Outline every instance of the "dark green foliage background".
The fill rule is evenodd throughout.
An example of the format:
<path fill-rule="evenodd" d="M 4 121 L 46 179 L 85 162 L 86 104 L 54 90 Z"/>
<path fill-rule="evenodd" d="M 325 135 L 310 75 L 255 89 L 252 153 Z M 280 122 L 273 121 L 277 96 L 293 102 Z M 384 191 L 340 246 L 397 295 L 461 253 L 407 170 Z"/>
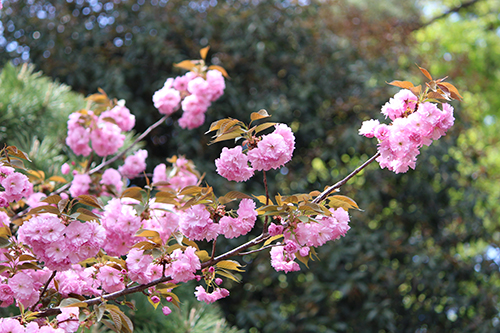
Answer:
<path fill-rule="evenodd" d="M 2 17 L 5 39 L 29 47 L 29 59 L 43 72 L 85 94 L 94 93 L 100 86 L 112 97 L 127 99 L 127 105 L 138 118 L 136 129 L 139 133 L 159 117 L 150 99 L 167 78 L 183 74 L 171 65 L 185 59 L 196 59 L 200 48 L 210 44 L 209 61 L 226 68 L 230 76 L 224 96 L 210 108 L 206 124 L 198 130 L 185 131 L 170 121 L 147 138 L 150 167 L 174 154 L 184 154 L 195 162 L 219 196 L 232 189 L 245 190 L 260 195 L 263 189 L 258 178 L 247 184 L 229 184 L 215 174 L 213 162 L 225 144 L 206 145 L 210 138 L 203 134 L 210 122 L 223 117 L 232 117 L 247 121 L 250 113 L 265 107 L 273 116 L 270 120 L 289 124 L 295 132 L 297 141 L 294 160 L 283 170 L 270 173 L 270 193 L 288 194 L 319 189 L 340 179 L 376 151 L 376 143 L 357 134 L 362 121 L 379 115 L 380 106 L 396 91 L 384 83 L 396 79 L 408 79 L 418 84 L 424 80 L 413 64 L 434 65 L 442 60 L 420 49 L 413 36 L 423 20 L 420 9 L 405 1 L 383 1 L 377 4 L 354 5 L 354 1 L 312 1 L 305 6 L 293 1 L 103 1 L 101 10 L 85 1 L 60 1 L 35 1 L 31 6 L 21 2 L 5 2 Z M 494 331 L 497 324 L 498 267 L 485 252 L 489 244 L 496 245 L 498 234 L 487 191 L 477 187 L 473 173 L 479 162 L 463 152 L 474 147 L 456 141 L 469 129 L 472 117 L 461 105 L 455 103 L 457 123 L 447 136 L 422 151 L 414 171 L 397 175 L 373 165 L 342 188 L 341 194 L 353 197 L 364 211 L 352 213 L 351 229 L 345 238 L 318 249 L 320 261 L 311 262 L 308 269 L 286 275 L 272 270 L 266 254 L 242 257 L 248 265 L 239 285 L 231 284 L 231 297 L 220 302 L 230 322 L 253 332 L 416 332 L 434 331 L 461 332 Z M 20 62 L 21 52 L 0 52 L 0 62 Z M 98 26 L 102 17 L 113 18 L 114 23 Z M 232 241 L 219 245 L 221 251 L 238 243 Z M 451 68 L 436 67 L 439 76 Z M 483 225 L 484 218 L 493 222 L 487 230 Z M 39 19 L 39 10 L 46 10 L 47 18 Z M 461 92 L 469 87 L 457 86 Z"/>

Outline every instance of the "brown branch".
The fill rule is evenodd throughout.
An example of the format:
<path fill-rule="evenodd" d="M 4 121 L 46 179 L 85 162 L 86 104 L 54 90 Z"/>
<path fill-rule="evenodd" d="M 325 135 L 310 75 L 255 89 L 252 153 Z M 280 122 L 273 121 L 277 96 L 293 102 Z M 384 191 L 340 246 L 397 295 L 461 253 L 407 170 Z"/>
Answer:
<path fill-rule="evenodd" d="M 426 27 L 439 20 L 444 18 L 453 13 L 459 12 L 461 10 L 471 6 L 483 0 L 470 0 L 467 2 L 465 2 L 455 7 L 450 9 L 442 14 L 435 17 L 428 21 L 429 22 L 422 23 L 413 30 L 417 30 Z"/>
<path fill-rule="evenodd" d="M 358 173 L 371 163 L 378 157 L 380 156 L 380 152 L 378 152 L 359 167 L 356 169 L 343 179 L 332 186 L 331 186 L 325 190 L 312 201 L 312 203 L 316 203 L 317 204 L 321 202 L 326 199 L 329 195 L 337 189 L 344 185 L 348 181 Z"/>
<path fill-rule="evenodd" d="M 83 301 L 87 306 L 91 306 L 102 303 L 106 301 L 116 300 L 120 297 L 143 291 L 158 284 L 166 282 L 172 279 L 170 276 L 162 276 L 162 277 L 145 284 L 137 285 L 133 287 L 128 287 L 122 290 L 108 294 Z M 264 241 L 270 237 L 268 234 L 263 234 L 228 252 L 201 264 L 202 269 L 206 267 L 211 266 L 230 257 L 238 255 L 243 251 Z M 43 310 L 37 313 L 35 317 L 43 318 L 60 314 L 62 310 L 59 307 Z M 20 315 L 11 318 L 20 318 Z"/>

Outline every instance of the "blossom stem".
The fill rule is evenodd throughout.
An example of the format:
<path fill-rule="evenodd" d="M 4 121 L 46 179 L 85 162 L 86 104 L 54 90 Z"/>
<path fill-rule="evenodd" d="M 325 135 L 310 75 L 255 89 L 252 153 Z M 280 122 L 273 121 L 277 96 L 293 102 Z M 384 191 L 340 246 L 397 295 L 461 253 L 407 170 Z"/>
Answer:
<path fill-rule="evenodd" d="M 362 170 L 371 163 L 378 157 L 380 156 L 380 152 L 377 152 L 376 154 L 369 159 L 343 179 L 325 190 L 312 201 L 312 203 L 314 203 L 318 204 L 322 202 L 324 200 L 333 192 L 337 189 L 346 184 L 347 182 L 348 181 Z"/>
<path fill-rule="evenodd" d="M 39 298 L 39 300 L 32 306 L 31 311 L 35 311 L 36 307 L 36 306 L 42 299 L 50 283 L 54 278 L 57 272 L 58 271 L 54 270 L 49 278 L 45 284 L 44 287 L 41 292 Z"/>

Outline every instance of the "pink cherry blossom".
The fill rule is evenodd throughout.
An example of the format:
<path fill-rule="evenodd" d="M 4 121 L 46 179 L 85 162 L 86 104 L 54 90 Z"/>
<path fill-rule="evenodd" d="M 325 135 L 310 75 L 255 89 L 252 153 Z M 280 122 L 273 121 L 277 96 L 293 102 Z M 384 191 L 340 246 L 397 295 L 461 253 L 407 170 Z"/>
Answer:
<path fill-rule="evenodd" d="M 141 149 L 126 158 L 124 165 L 119 167 L 118 170 L 124 177 L 131 179 L 138 177 L 141 173 L 145 171 L 146 167 L 146 163 L 145 161 L 148 155 L 148 151 Z"/>
<path fill-rule="evenodd" d="M 243 154 L 241 145 L 230 149 L 224 147 L 221 153 L 220 158 L 216 159 L 215 162 L 217 169 L 217 173 L 223 177 L 231 181 L 239 181 L 237 182 L 245 181 L 252 177 L 254 173 L 253 168 L 248 165 L 248 159 L 247 155 Z"/>

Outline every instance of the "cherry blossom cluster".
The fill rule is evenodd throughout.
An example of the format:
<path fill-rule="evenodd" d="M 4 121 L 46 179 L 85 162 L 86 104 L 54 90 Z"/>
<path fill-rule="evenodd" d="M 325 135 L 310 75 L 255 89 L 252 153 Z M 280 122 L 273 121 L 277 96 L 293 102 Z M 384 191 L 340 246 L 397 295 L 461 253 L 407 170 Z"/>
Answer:
<path fill-rule="evenodd" d="M 409 168 L 414 169 L 419 150 L 424 145 L 428 146 L 434 141 L 445 135 L 447 130 L 454 124 L 453 107 L 446 103 L 442 103 L 442 111 L 435 103 L 427 102 L 418 103 L 418 98 L 410 90 L 402 89 L 382 107 L 382 113 L 393 121 L 390 125 L 382 124 L 377 120 L 364 121 L 358 133 L 369 138 L 375 137 L 379 140 L 378 149 L 380 155 L 377 160 L 382 168 L 386 168 L 397 173 L 407 172 Z"/>
<path fill-rule="evenodd" d="M 247 146 L 247 151 L 246 155 L 240 145 L 230 149 L 224 147 L 219 158 L 215 160 L 218 174 L 227 179 L 233 181 L 246 181 L 254 175 L 254 171 L 266 171 L 279 168 L 291 160 L 295 145 L 295 138 L 291 129 L 286 124 L 276 124 L 274 132 L 255 139 L 256 144 Z"/>
<path fill-rule="evenodd" d="M 216 101 L 222 95 L 225 88 L 224 78 L 221 72 L 217 70 L 208 70 L 204 76 L 194 72 L 189 72 L 182 76 L 168 79 L 162 88 L 155 92 L 153 99 L 154 105 L 161 114 L 170 115 L 182 107 L 183 113 L 179 121 L 179 125 L 183 128 L 193 129 L 202 125 L 205 120 L 205 113 L 212 102 Z"/>
<path fill-rule="evenodd" d="M 171 160 L 172 164 L 172 168 L 168 170 L 166 165 L 163 163 L 157 165 L 154 170 L 152 180 L 154 184 L 158 184 L 162 187 L 170 187 L 176 190 L 179 190 L 187 186 L 196 185 L 198 181 L 198 175 L 194 169 L 194 165 L 188 160 L 184 157 L 175 157 Z"/>
<path fill-rule="evenodd" d="M 66 144 L 71 148 L 76 155 L 88 156 L 93 151 L 99 156 L 103 157 L 114 154 L 123 146 L 125 136 L 122 132 L 130 131 L 135 126 L 135 116 L 130 113 L 129 109 L 122 105 L 124 103 L 120 103 L 112 109 L 103 112 L 97 116 L 93 111 L 87 110 L 72 113 L 69 117 L 68 124 L 68 131 L 66 140 Z M 88 145 L 91 141 L 91 147 Z"/>
<path fill-rule="evenodd" d="M 4 189 L 0 193 L 0 207 L 7 207 L 10 202 L 18 201 L 25 197 L 30 196 L 33 192 L 33 185 L 29 181 L 28 177 L 22 173 L 16 172 L 14 168 L 0 164 L 0 189 Z"/>
<path fill-rule="evenodd" d="M 283 225 L 272 223 L 269 228 L 270 235 L 284 235 L 284 243 L 280 246 L 273 247 L 270 252 L 271 258 L 271 265 L 278 271 L 282 271 L 287 272 L 300 270 L 298 263 L 294 261 L 298 252 L 302 257 L 307 257 L 310 251 L 310 247 L 319 247 L 330 241 L 336 240 L 345 235 L 350 228 L 348 224 L 350 220 L 348 213 L 342 208 L 334 209 L 330 208 L 331 216 L 318 216 L 314 221 L 305 223 L 301 222 L 290 223 L 290 226 L 284 230 Z"/>

